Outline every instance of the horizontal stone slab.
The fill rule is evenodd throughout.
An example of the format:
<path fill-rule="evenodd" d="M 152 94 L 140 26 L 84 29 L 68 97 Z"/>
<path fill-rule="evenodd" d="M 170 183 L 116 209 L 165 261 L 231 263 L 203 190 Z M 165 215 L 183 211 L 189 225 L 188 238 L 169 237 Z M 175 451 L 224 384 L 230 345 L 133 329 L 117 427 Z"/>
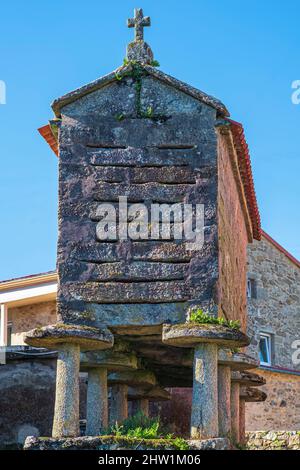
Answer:
<path fill-rule="evenodd" d="M 136 355 L 133 353 L 126 353 L 118 352 L 111 350 L 105 351 L 90 351 L 80 354 L 80 367 L 81 371 L 85 371 L 97 367 L 102 367 L 108 370 L 113 371 L 123 371 L 130 370 L 138 368 L 138 361 Z"/>
<path fill-rule="evenodd" d="M 93 196 L 96 201 L 119 201 L 119 197 L 127 197 L 128 202 L 139 202 L 145 200 L 154 200 L 159 203 L 175 203 L 182 202 L 188 191 L 192 190 L 194 185 L 180 184 L 147 183 L 138 184 L 114 183 L 103 183 L 99 182 Z"/>
<path fill-rule="evenodd" d="M 134 261 L 129 263 L 124 262 L 104 263 L 100 264 L 88 263 L 84 266 L 87 270 L 81 278 L 82 282 L 85 279 L 82 277 L 86 275 L 86 280 L 93 281 L 120 281 L 155 280 L 182 280 L 187 273 L 189 264 L 187 263 L 169 263 Z"/>
<path fill-rule="evenodd" d="M 186 324 L 171 325 L 169 324 L 163 325 L 162 340 L 164 343 L 172 346 L 185 347 L 195 347 L 200 343 L 214 343 L 220 346 L 230 348 L 247 346 L 249 343 L 249 339 L 245 334 L 238 330 L 221 325 L 208 324 L 184 323 Z"/>
<path fill-rule="evenodd" d="M 59 323 L 34 329 L 27 332 L 26 331 L 24 340 L 26 344 L 36 347 L 45 347 L 51 349 L 59 348 L 59 345 L 68 343 L 80 345 L 81 348 L 86 350 L 97 349 L 104 349 L 111 348 L 114 342 L 114 338 L 111 332 L 107 329 L 103 329 L 81 325 L 73 325 L 62 323 Z"/>
<path fill-rule="evenodd" d="M 189 249 L 188 251 L 186 242 L 162 241 L 138 241 L 134 242 L 130 240 L 126 241 L 113 243 L 104 242 L 91 244 L 82 244 L 78 243 L 71 252 L 71 257 L 72 257 L 81 261 L 91 262 L 109 262 L 118 261 L 124 257 L 124 258 L 136 261 L 147 261 L 175 262 L 177 261 L 188 262 L 192 257 L 192 253 Z"/>
<path fill-rule="evenodd" d="M 171 399 L 171 394 L 166 390 L 159 386 L 155 386 L 149 389 L 140 387 L 134 387 L 136 388 L 130 387 L 128 390 L 128 400 L 132 400 L 147 399 L 150 401 L 167 401 Z"/>
<path fill-rule="evenodd" d="M 262 402 L 266 400 L 267 396 L 267 394 L 261 390 L 254 388 L 246 387 L 242 387 L 240 393 L 240 398 L 245 400 L 247 402 Z"/>
<path fill-rule="evenodd" d="M 218 361 L 220 365 L 224 365 L 228 366 L 233 370 L 241 371 L 250 369 L 257 368 L 259 364 L 256 359 L 246 354 L 242 353 L 233 353 L 229 350 L 224 350 L 220 349 L 219 354 Z"/>
<path fill-rule="evenodd" d="M 103 436 L 91 437 L 93 436 L 86 436 L 74 438 L 61 438 L 61 439 L 41 437 L 34 437 L 30 436 L 25 439 L 24 450 L 92 450 L 99 451 L 132 449 L 136 450 L 138 445 L 138 450 L 178 450 L 178 446 L 175 439 L 140 439 L 123 437 Z M 198 440 L 186 440 L 191 450 L 226 450 L 232 447 L 227 438 L 214 438 L 216 439 Z M 105 464 L 105 456 L 103 456 L 104 462 Z"/>
<path fill-rule="evenodd" d="M 185 167 L 168 166 L 158 167 L 142 167 L 144 168 L 136 167 L 115 167 L 102 167 L 101 168 L 93 167 L 92 172 L 94 181 L 101 181 L 119 183 L 145 183 L 149 182 L 166 183 L 187 183 L 194 184 L 196 180 L 197 175 L 191 168 Z"/>
<path fill-rule="evenodd" d="M 185 303 L 150 303 L 110 304 L 101 304 L 91 303 L 86 305 L 87 312 L 90 312 L 97 323 L 110 325 L 112 331 L 122 335 L 144 335 L 151 334 L 154 327 L 155 333 L 161 336 L 161 325 L 167 321 L 176 322 L 184 321 L 186 317 L 186 312 L 187 308 Z"/>
<path fill-rule="evenodd" d="M 187 149 L 168 149 L 146 148 L 136 148 L 129 147 L 121 149 L 88 149 L 87 153 L 90 158 L 91 164 L 97 166 L 134 166 L 138 167 L 167 166 L 187 166 L 193 163 L 193 160 L 198 157 L 200 161 L 201 154 L 201 150 Z"/>
<path fill-rule="evenodd" d="M 165 302 L 183 301 L 189 299 L 189 290 L 183 281 L 171 281 L 155 282 L 111 282 L 98 283 L 94 282 L 80 283 L 66 283 L 65 288 L 69 293 L 70 297 L 87 302 L 95 303 L 148 302 L 158 303 Z"/>
<path fill-rule="evenodd" d="M 118 372 L 110 373 L 108 376 L 108 383 L 110 386 L 119 384 L 128 385 L 133 387 L 136 386 L 151 387 L 156 385 L 157 381 L 155 375 L 151 371 L 143 370 L 138 370 L 136 371 L 132 371 Z"/>
<path fill-rule="evenodd" d="M 232 382 L 237 382 L 242 386 L 247 386 L 254 387 L 261 386 L 266 384 L 266 380 L 264 377 L 252 372 L 245 372 L 241 371 L 243 372 L 232 372 L 231 377 Z"/>

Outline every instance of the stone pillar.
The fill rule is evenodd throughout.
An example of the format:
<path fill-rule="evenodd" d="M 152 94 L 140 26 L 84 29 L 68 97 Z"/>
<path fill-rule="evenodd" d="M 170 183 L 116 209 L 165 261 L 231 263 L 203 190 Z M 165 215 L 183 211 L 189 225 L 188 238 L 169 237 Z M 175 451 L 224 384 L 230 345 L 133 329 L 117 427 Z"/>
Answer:
<path fill-rule="evenodd" d="M 88 374 L 87 404 L 87 420 L 86 435 L 91 436 L 100 435 L 102 430 L 108 427 L 108 405 L 107 382 L 107 368 L 96 367 L 89 369 Z"/>
<path fill-rule="evenodd" d="M 232 383 L 231 381 L 231 434 L 232 440 L 234 444 L 239 442 L 239 423 L 240 401 L 239 396 L 240 398 L 240 384 L 237 382 L 233 381 Z"/>
<path fill-rule="evenodd" d="M 194 353 L 193 376 L 193 389 L 192 402 L 191 425 L 191 439 L 205 439 L 218 437 L 218 397 L 217 378 L 218 346 L 213 343 L 200 343 L 195 349 Z"/>
<path fill-rule="evenodd" d="M 218 365 L 218 409 L 219 431 L 219 437 L 229 437 L 231 433 L 231 407 L 230 403 L 231 401 L 231 370 L 229 366 L 223 365 Z"/>
<path fill-rule="evenodd" d="M 143 398 L 136 401 L 137 403 L 137 408 L 138 412 L 142 413 L 143 415 L 148 417 L 149 415 L 149 400 L 145 398 Z"/>
<path fill-rule="evenodd" d="M 243 445 L 245 445 L 246 441 L 245 426 L 245 399 L 240 397 L 239 414 L 239 443 Z"/>
<path fill-rule="evenodd" d="M 117 384 L 111 386 L 111 391 L 110 414 L 110 425 L 114 425 L 116 423 L 121 424 L 128 416 L 128 407 L 127 396 L 128 386 L 123 384 Z"/>
<path fill-rule="evenodd" d="M 57 364 L 56 387 L 55 406 L 53 427 L 52 434 L 53 438 L 68 437 L 75 437 L 79 436 L 79 379 L 80 357 L 80 346 L 76 344 L 65 343 L 57 346 L 58 354 Z"/>

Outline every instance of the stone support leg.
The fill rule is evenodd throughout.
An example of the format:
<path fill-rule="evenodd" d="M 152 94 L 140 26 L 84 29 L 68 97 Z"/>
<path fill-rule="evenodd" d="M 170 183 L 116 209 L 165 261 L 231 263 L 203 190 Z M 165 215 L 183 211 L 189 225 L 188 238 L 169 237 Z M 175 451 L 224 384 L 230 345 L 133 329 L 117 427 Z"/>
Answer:
<path fill-rule="evenodd" d="M 148 417 L 149 415 L 149 400 L 145 398 L 137 400 L 137 408 L 138 412 L 142 413 L 143 415 Z"/>
<path fill-rule="evenodd" d="M 239 424 L 240 404 L 240 384 L 236 382 L 232 382 L 231 385 L 231 435 L 233 443 L 238 443 L 239 441 Z"/>
<path fill-rule="evenodd" d="M 219 437 L 229 437 L 231 434 L 231 408 L 230 404 L 231 386 L 231 370 L 229 366 L 223 365 L 218 365 L 218 408 L 219 430 Z"/>
<path fill-rule="evenodd" d="M 240 444 L 245 445 L 246 441 L 245 426 L 245 399 L 241 398 L 240 397 L 239 416 L 239 442 Z"/>
<path fill-rule="evenodd" d="M 113 385 L 111 388 L 111 392 L 110 415 L 110 424 L 115 426 L 115 423 L 121 424 L 128 416 L 128 406 L 127 397 L 128 385 L 118 384 L 120 385 Z"/>
<path fill-rule="evenodd" d="M 195 349 L 194 353 L 193 376 L 193 391 L 192 402 L 191 425 L 191 438 L 196 439 L 205 439 L 218 437 L 218 390 L 217 386 L 218 348 L 214 343 L 200 343 Z"/>
<path fill-rule="evenodd" d="M 108 427 L 108 407 L 107 384 L 107 368 L 96 367 L 98 368 L 91 368 L 88 373 L 87 405 L 87 420 L 86 435 L 91 436 L 99 435 L 104 429 Z"/>
<path fill-rule="evenodd" d="M 80 356 L 80 345 L 66 343 L 59 346 L 58 351 L 57 368 L 56 385 L 55 408 L 52 435 L 54 438 L 67 437 L 75 437 L 79 436 L 79 378 Z"/>

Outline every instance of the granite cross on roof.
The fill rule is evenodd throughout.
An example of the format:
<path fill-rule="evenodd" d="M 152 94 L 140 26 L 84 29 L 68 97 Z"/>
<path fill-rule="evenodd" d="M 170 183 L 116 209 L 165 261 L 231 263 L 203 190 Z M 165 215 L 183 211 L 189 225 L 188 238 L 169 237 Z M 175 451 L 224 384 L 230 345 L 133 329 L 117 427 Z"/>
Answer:
<path fill-rule="evenodd" d="M 128 27 L 130 28 L 134 27 L 135 29 L 135 41 L 143 41 L 144 37 L 144 33 L 143 28 L 151 25 L 150 17 L 149 16 L 145 17 L 143 15 L 143 10 L 140 8 L 136 9 L 134 9 L 134 18 L 128 19 L 127 22 Z"/>

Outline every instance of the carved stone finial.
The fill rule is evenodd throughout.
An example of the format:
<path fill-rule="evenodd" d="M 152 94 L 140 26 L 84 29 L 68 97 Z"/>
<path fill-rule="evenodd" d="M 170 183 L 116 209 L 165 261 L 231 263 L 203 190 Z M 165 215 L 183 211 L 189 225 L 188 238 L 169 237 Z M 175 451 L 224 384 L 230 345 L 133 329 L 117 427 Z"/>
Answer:
<path fill-rule="evenodd" d="M 134 41 L 130 43 L 127 47 L 127 59 L 130 61 L 135 61 L 147 64 L 151 64 L 153 60 L 153 55 L 152 51 L 150 47 L 144 40 L 144 27 L 151 25 L 150 17 L 143 17 L 143 9 L 134 9 L 134 18 L 127 19 L 127 26 L 130 28 L 135 28 L 135 36 Z"/>

